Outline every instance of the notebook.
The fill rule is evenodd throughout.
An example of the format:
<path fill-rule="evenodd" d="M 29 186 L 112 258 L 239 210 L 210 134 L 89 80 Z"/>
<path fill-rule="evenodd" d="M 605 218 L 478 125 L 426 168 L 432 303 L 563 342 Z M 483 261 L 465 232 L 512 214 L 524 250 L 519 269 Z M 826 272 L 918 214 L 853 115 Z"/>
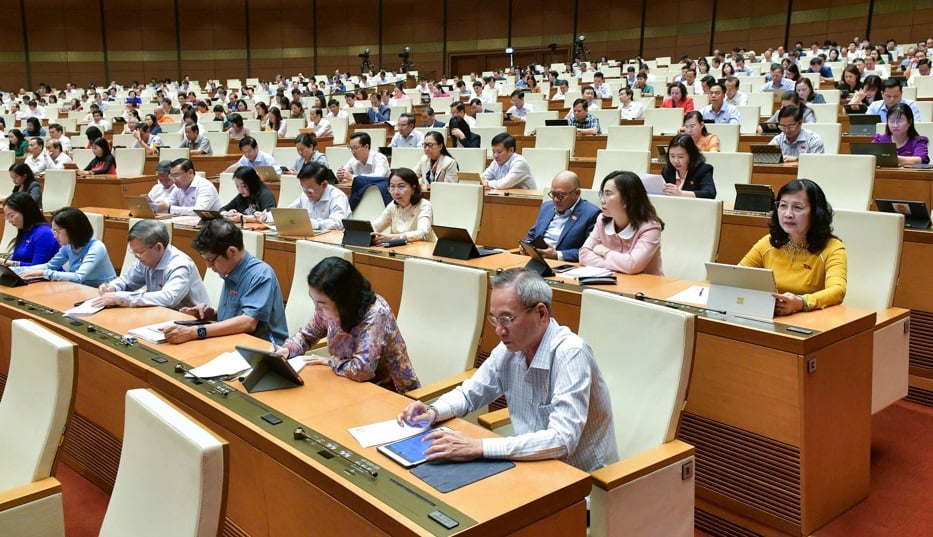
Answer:
<path fill-rule="evenodd" d="M 774 318 L 775 299 L 771 294 L 777 292 L 773 270 L 707 262 L 705 263 L 710 284 L 707 309 L 720 310 L 736 315 L 769 320 Z"/>
<path fill-rule="evenodd" d="M 783 162 L 783 157 L 780 147 L 776 145 L 764 144 L 751 144 L 749 147 L 753 157 L 753 164 L 778 164 Z"/>
<path fill-rule="evenodd" d="M 920 229 L 926 229 L 931 227 L 931 219 L 930 214 L 925 202 L 921 201 L 903 200 L 875 199 L 875 203 L 880 212 L 899 213 L 904 215 L 905 219 L 905 228 Z"/>
<path fill-rule="evenodd" d="M 876 166 L 884 168 L 893 168 L 900 167 L 895 143 L 879 143 L 849 142 L 850 153 L 856 155 L 874 155 L 876 158 Z"/>
<path fill-rule="evenodd" d="M 881 123 L 881 119 L 880 115 L 874 114 L 857 114 L 848 116 L 850 124 L 848 134 L 853 135 L 866 135 L 870 136 L 875 134 L 877 129 L 877 123 Z"/>
<path fill-rule="evenodd" d="M 744 211 L 760 213 L 769 213 L 773 208 L 774 193 L 771 185 L 749 184 L 734 184 L 736 195 L 733 209 L 736 211 Z"/>
<path fill-rule="evenodd" d="M 502 251 L 497 249 L 478 249 L 469 233 L 464 229 L 437 225 L 433 225 L 432 227 L 437 239 L 435 248 L 432 255 L 436 256 L 447 257 L 464 260 L 496 254 Z"/>
<path fill-rule="evenodd" d="M 135 218 L 152 219 L 164 219 L 171 218 L 171 214 L 167 213 L 154 213 L 151 203 L 148 197 L 144 195 L 142 196 L 124 196 L 125 202 L 130 211 L 130 216 Z"/>

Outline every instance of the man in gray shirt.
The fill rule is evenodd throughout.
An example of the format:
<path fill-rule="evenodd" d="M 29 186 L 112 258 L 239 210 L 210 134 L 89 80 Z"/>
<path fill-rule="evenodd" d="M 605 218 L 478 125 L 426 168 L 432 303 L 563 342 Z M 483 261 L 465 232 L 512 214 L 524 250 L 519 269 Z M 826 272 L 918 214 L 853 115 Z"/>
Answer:
<path fill-rule="evenodd" d="M 180 146 L 182 148 L 189 148 L 191 155 L 212 155 L 212 150 L 209 139 L 199 133 L 200 129 L 197 123 L 186 123 L 185 128 L 184 137 Z"/>

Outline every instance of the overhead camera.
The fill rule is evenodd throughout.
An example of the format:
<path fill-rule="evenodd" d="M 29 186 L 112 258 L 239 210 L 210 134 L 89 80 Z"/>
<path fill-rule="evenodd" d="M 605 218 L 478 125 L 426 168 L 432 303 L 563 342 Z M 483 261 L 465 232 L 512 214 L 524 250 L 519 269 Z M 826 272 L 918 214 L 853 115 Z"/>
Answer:
<path fill-rule="evenodd" d="M 361 53 L 357 56 L 363 59 L 369 59 L 370 55 L 370 48 L 367 48 Z"/>

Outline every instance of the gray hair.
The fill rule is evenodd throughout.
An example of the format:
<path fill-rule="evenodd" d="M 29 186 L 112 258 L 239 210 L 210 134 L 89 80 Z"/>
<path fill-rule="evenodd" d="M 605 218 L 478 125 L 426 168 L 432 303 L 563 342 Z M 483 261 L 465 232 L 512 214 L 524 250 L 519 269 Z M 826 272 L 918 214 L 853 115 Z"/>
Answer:
<path fill-rule="evenodd" d="M 127 237 L 128 242 L 137 238 L 142 239 L 146 246 L 149 248 L 153 247 L 156 243 L 160 243 L 167 248 L 170 242 L 168 231 L 163 223 L 150 219 L 145 219 L 137 222 L 130 230 Z"/>
<path fill-rule="evenodd" d="M 530 308 L 539 303 L 545 304 L 549 314 L 551 313 L 552 290 L 539 273 L 523 268 L 513 268 L 492 276 L 491 283 L 493 290 L 512 286 L 518 296 L 519 301 L 523 307 Z"/>

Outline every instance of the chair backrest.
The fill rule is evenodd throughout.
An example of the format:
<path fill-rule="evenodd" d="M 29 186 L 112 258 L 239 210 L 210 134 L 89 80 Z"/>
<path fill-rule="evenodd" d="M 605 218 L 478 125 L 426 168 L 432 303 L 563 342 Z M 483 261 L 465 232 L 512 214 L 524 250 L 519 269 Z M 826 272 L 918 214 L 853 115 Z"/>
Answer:
<path fill-rule="evenodd" d="M 507 127 L 499 125 L 501 126 L 487 127 L 477 127 L 471 130 L 480 136 L 480 147 L 488 151 L 491 146 L 491 142 L 494 137 L 500 133 L 507 132 Z"/>
<path fill-rule="evenodd" d="M 677 133 L 683 123 L 684 111 L 680 108 L 658 108 L 654 109 L 646 109 L 645 114 L 644 125 L 649 125 L 653 127 L 654 134 L 672 135 Z"/>
<path fill-rule="evenodd" d="M 503 115 L 496 113 L 481 113 L 476 115 L 476 127 L 499 127 L 503 125 Z"/>
<path fill-rule="evenodd" d="M 75 148 L 73 151 L 72 159 L 75 165 L 80 169 L 84 169 L 93 159 L 94 155 L 91 149 Z"/>
<path fill-rule="evenodd" d="M 717 194 L 715 199 L 720 200 L 727 204 L 732 204 L 735 200 L 735 184 L 750 184 L 753 170 L 753 157 L 751 153 L 738 153 L 708 152 L 703 155 L 707 163 L 713 166 Z"/>
<path fill-rule="evenodd" d="M 9 150 L 0 150 L 0 169 L 4 170 L 8 170 L 16 161 L 15 151 Z M 6 187 L 6 183 L 4 183 L 4 191 L 9 190 Z M 12 182 L 10 182 L 11 188 L 12 186 Z"/>
<path fill-rule="evenodd" d="M 460 172 L 482 173 L 486 168 L 486 150 L 481 148 L 463 148 L 447 147 L 453 158 L 457 161 L 458 168 Z"/>
<path fill-rule="evenodd" d="M 603 109 L 591 111 L 589 113 L 596 117 L 599 121 L 602 134 L 607 134 L 607 129 L 614 126 L 619 126 L 621 118 L 619 110 L 615 108 L 611 108 L 607 109 Z"/>
<path fill-rule="evenodd" d="M 203 279 L 212 306 L 216 307 L 219 303 L 223 287 L 223 281 L 219 275 L 208 267 L 206 267 Z M 264 240 L 265 234 L 260 232 L 244 230 L 242 231 L 245 250 L 249 252 L 257 258 L 262 259 L 264 248 Z"/>
<path fill-rule="evenodd" d="M 225 156 L 229 154 L 229 134 L 225 131 L 220 131 L 218 132 L 207 132 L 203 134 L 209 141 L 211 145 L 212 153 L 215 156 Z"/>
<path fill-rule="evenodd" d="M 545 120 L 550 119 L 558 119 L 558 111 L 544 110 L 540 111 L 528 112 L 525 117 L 525 124 L 524 135 L 531 135 L 532 131 L 536 130 L 537 128 L 545 126 Z"/>
<path fill-rule="evenodd" d="M 353 255 L 351 251 L 336 245 L 304 240 L 297 240 L 295 248 L 295 263 L 292 280 L 291 288 L 288 292 L 288 297 L 285 310 L 289 334 L 297 333 L 313 316 L 315 312 L 314 302 L 310 299 L 306 282 L 311 269 L 324 259 L 328 257 L 339 257 L 351 263 L 353 262 Z"/>
<path fill-rule="evenodd" d="M 93 230 L 93 238 L 98 240 L 102 240 L 103 236 L 105 219 L 103 214 L 94 213 L 88 212 L 84 212 L 90 222 L 91 226 Z"/>
<path fill-rule="evenodd" d="M 405 147 L 397 147 L 392 149 L 391 164 L 391 168 L 394 169 L 402 167 L 408 168 L 414 170 L 417 166 L 419 161 L 424 154 L 424 150 L 419 147 L 415 148 Z"/>
<path fill-rule="evenodd" d="M 114 134 L 112 141 L 113 146 L 123 146 L 128 148 L 134 144 L 136 140 L 134 134 Z"/>
<path fill-rule="evenodd" d="M 376 129 L 369 128 L 371 129 L 357 129 L 353 132 L 364 132 L 370 135 L 371 141 L 371 151 L 376 151 L 380 147 L 385 147 L 387 144 L 387 134 L 386 130 L 380 128 Z"/>
<path fill-rule="evenodd" d="M 594 181 L 592 185 L 582 185 L 587 188 L 598 188 L 598 184 L 611 172 L 617 170 L 631 171 L 637 174 L 648 174 L 651 162 L 651 152 L 646 150 L 640 151 L 632 151 L 601 149 L 597 151 Z"/>
<path fill-rule="evenodd" d="M 328 165 L 332 170 L 336 170 L 346 164 L 352 156 L 352 154 L 348 146 L 329 146 L 325 148 Z"/>
<path fill-rule="evenodd" d="M 259 150 L 270 155 L 276 146 L 277 145 L 278 135 L 276 131 L 270 131 L 252 132 L 251 130 L 251 135 L 256 141 Z"/>
<path fill-rule="evenodd" d="M 121 175 L 141 175 L 145 166 L 146 152 L 143 148 L 118 148 L 114 150 L 114 157 L 118 170 Z"/>
<path fill-rule="evenodd" d="M 762 117 L 770 117 L 774 110 L 774 96 L 770 93 L 759 93 L 754 90 L 747 89 L 743 80 L 742 87 L 747 96 L 747 106 L 758 106 L 759 109 L 754 116 L 756 127 Z M 746 131 L 743 128 L 743 133 Z M 744 120 L 741 122 L 744 124 Z"/>
<path fill-rule="evenodd" d="M 45 211 L 54 211 L 64 207 L 71 206 L 76 187 L 76 170 L 59 170 L 48 169 L 45 173 L 45 185 L 43 189 L 42 208 Z"/>
<path fill-rule="evenodd" d="M 875 165 L 875 157 L 871 155 L 837 155 L 803 154 L 799 156 L 797 178 L 808 178 L 819 184 L 831 206 L 835 209 L 868 210 L 872 199 Z"/>
<path fill-rule="evenodd" d="M 704 199 L 676 197 L 660 195 L 649 196 L 665 226 L 662 236 L 662 265 L 665 276 L 684 280 L 701 281 L 706 279 L 705 262 L 715 261 L 718 253 L 722 212 L 722 201 Z"/>
<path fill-rule="evenodd" d="M 0 474 L 0 492 L 50 477 L 71 411 L 75 381 L 75 345 L 31 320 L 17 319 L 12 322 L 10 334 L 11 342 L 10 361 L 7 379 L 0 406 Z"/>
<path fill-rule="evenodd" d="M 552 178 L 559 172 L 569 169 L 570 151 L 566 149 L 546 149 L 528 148 L 522 150 L 522 156 L 527 160 L 533 177 L 536 178 L 536 183 L 543 185 L 549 185 Z"/>
<path fill-rule="evenodd" d="M 817 134 L 822 138 L 824 146 L 824 154 L 829 155 L 838 155 L 841 142 L 841 124 L 837 123 L 810 123 L 804 125 L 803 128 L 807 129 Z"/>
<path fill-rule="evenodd" d="M 929 98 L 933 97 L 933 77 L 927 76 L 918 76 L 913 78 L 914 84 L 917 89 L 917 93 L 916 98 Z"/>
<path fill-rule="evenodd" d="M 399 330 L 404 336 L 413 367 L 423 385 L 444 379 L 473 367 L 485 312 L 488 278 L 486 271 L 410 257 L 405 260 L 404 269 L 402 295 L 397 318 Z M 454 314 L 438 316 L 436 296 L 444 296 L 446 301 L 457 306 Z"/>
<path fill-rule="evenodd" d="M 286 166 L 290 168 L 298 156 L 294 146 L 290 147 L 286 147 L 276 146 L 271 154 L 276 163 L 277 163 L 281 166 Z"/>
<path fill-rule="evenodd" d="M 580 315 L 579 334 L 592 348 L 605 381 L 611 387 L 613 419 L 620 459 L 625 459 L 671 440 L 675 437 L 691 373 L 695 333 L 695 316 L 686 312 L 587 288 L 582 295 Z M 632 346 L 620 353 L 619 341 Z"/>
<path fill-rule="evenodd" d="M 718 124 L 713 122 L 704 124 L 709 132 L 718 136 L 720 141 L 720 152 L 731 153 L 737 152 L 739 142 L 741 126 L 734 124 Z"/>
<path fill-rule="evenodd" d="M 174 131 L 170 131 L 162 130 L 164 131 L 158 135 L 162 140 L 164 145 L 170 148 L 176 148 L 182 143 L 183 134 L 179 132 Z M 169 124 L 170 128 L 174 129 L 174 124 Z"/>
<path fill-rule="evenodd" d="M 755 134 L 761 119 L 759 105 L 746 105 L 736 107 L 739 112 L 740 120 L 740 130 L 741 134 Z"/>
<path fill-rule="evenodd" d="M 377 185 L 370 185 L 364 192 L 357 207 L 351 212 L 351 218 L 361 220 L 373 220 L 380 216 L 384 210 L 386 205 L 379 189 Z"/>
<path fill-rule="evenodd" d="M 577 128 L 570 126 L 551 127 L 545 126 L 536 128 L 535 143 L 535 148 L 540 149 L 569 149 L 571 157 L 574 154 Z"/>
<path fill-rule="evenodd" d="M 891 213 L 856 211 L 834 208 L 833 224 L 834 234 L 840 238 L 845 245 L 847 257 L 847 290 L 843 304 L 847 306 L 876 311 L 884 310 L 892 306 L 898 278 L 903 239 L 904 215 Z"/>
<path fill-rule="evenodd" d="M 840 109 L 838 103 L 834 104 L 826 103 L 807 103 L 807 106 L 813 110 L 817 123 L 838 123 L 838 118 L 837 116 Z"/>
<path fill-rule="evenodd" d="M 433 212 L 434 223 L 439 225 L 462 228 L 467 230 L 475 241 L 479 231 L 483 208 L 483 194 L 484 188 L 481 184 L 436 182 L 432 184 L 430 196 Z"/>
<path fill-rule="evenodd" d="M 218 187 L 218 193 L 221 203 L 226 203 L 230 200 L 234 199 L 238 194 L 233 176 L 233 172 L 223 172 L 219 174 Z"/>
<path fill-rule="evenodd" d="M 261 132 L 262 122 L 257 119 L 247 118 L 247 116 L 243 114 L 244 120 L 244 127 L 248 128 L 252 136 L 256 133 Z M 251 111 L 250 115 L 254 116 L 255 112 Z"/>
<path fill-rule="evenodd" d="M 123 443 L 117 476 L 100 532 L 101 537 L 133 535 L 141 537 L 170 535 L 198 537 L 213 537 L 219 534 L 227 481 L 226 466 L 228 444 L 150 390 L 134 389 L 127 391 Z"/>
<path fill-rule="evenodd" d="M 283 174 L 280 183 L 280 188 L 277 206 L 279 208 L 286 208 L 300 196 L 304 195 L 300 182 L 296 175 Z"/>
<path fill-rule="evenodd" d="M 159 149 L 159 160 L 166 160 L 173 161 L 182 158 L 186 159 L 190 158 L 190 148 L 164 147 Z"/>
<path fill-rule="evenodd" d="M 335 117 L 333 118 L 326 118 L 330 121 L 333 133 L 333 145 L 341 145 L 346 143 L 349 124 L 349 118 L 339 117 Z"/>
<path fill-rule="evenodd" d="M 302 118 L 291 118 L 285 119 L 286 125 L 286 137 L 294 138 L 300 133 L 300 129 L 304 128 L 308 125 L 306 119 Z"/>
<path fill-rule="evenodd" d="M 209 120 L 211 121 L 206 121 L 201 125 L 204 127 L 204 131 L 199 134 L 205 135 L 210 132 L 221 132 L 223 129 L 223 122 L 219 121 Z"/>
<path fill-rule="evenodd" d="M 607 134 L 607 142 L 606 149 L 615 150 L 642 151 L 646 150 L 650 152 L 653 138 L 653 127 L 650 125 L 627 125 L 625 126 L 612 126 L 604 130 Z"/>
<path fill-rule="evenodd" d="M 125 253 L 123 263 L 120 268 L 120 272 L 123 273 L 129 269 L 133 264 L 137 262 L 137 259 L 130 248 L 128 241 L 125 247 Z M 160 220 L 160 221 L 168 233 L 170 244 L 173 234 L 173 226 L 171 220 Z M 138 218 L 130 218 L 129 220 L 127 230 L 131 229 L 138 222 L 144 219 Z"/>

